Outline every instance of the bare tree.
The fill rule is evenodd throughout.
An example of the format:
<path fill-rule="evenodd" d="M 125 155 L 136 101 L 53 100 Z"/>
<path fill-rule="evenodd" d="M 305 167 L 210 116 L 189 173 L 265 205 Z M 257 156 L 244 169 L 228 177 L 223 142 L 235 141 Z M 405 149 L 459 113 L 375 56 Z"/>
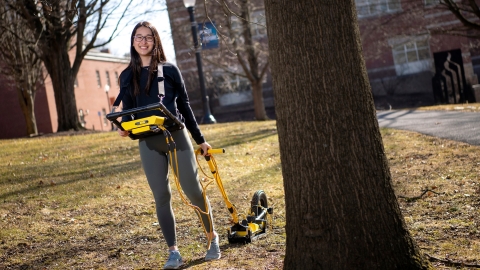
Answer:
<path fill-rule="evenodd" d="M 464 36 L 472 38 L 480 38 L 480 11 L 478 1 L 472 0 L 439 0 L 440 5 L 438 5 L 438 9 L 444 9 L 448 10 L 459 20 L 460 24 L 456 25 L 443 25 L 431 30 L 432 34 L 447 34 L 451 35 Z"/>
<path fill-rule="evenodd" d="M 392 187 L 391 176 L 376 118 L 373 100 L 363 57 L 354 0 L 344 1 L 328 0 L 315 2 L 283 0 L 266 0 L 265 4 L 269 37 L 270 63 L 272 71 L 286 206 L 286 255 L 284 263 L 284 269 L 432 269 L 431 265 L 422 255 L 407 229 Z"/>
<path fill-rule="evenodd" d="M 45 0 L 41 1 L 31 0 L 5 0 L 9 8 L 15 11 L 25 19 L 27 27 L 33 32 L 38 45 L 38 50 L 50 77 L 53 86 L 58 119 L 58 131 L 75 130 L 82 129 L 78 116 L 74 91 L 74 82 L 82 62 L 87 53 L 92 49 L 102 47 L 111 42 L 124 22 L 129 18 L 133 20 L 136 18 L 128 17 L 129 13 L 134 12 L 138 14 L 145 10 L 152 12 L 155 10 L 154 0 L 150 2 L 142 1 L 82 0 L 49 1 Z M 110 25 L 113 29 L 112 35 L 104 41 L 99 41 L 98 36 L 101 30 Z M 74 50 L 74 57 L 70 58 L 70 50 Z"/>
<path fill-rule="evenodd" d="M 240 0 L 236 9 L 231 7 L 233 1 L 228 1 L 222 0 L 223 11 L 227 18 L 226 23 L 228 30 L 229 39 L 236 56 L 237 60 L 243 71 L 243 76 L 247 78 L 251 85 L 254 105 L 255 120 L 267 120 L 268 118 L 265 109 L 262 84 L 268 68 L 268 54 L 266 48 L 261 48 L 261 42 L 255 41 L 252 35 L 252 23 L 264 28 L 265 26 L 251 21 L 251 13 L 252 5 L 250 0 Z M 232 26 L 232 18 L 236 18 L 240 23 L 241 29 L 238 33 Z M 266 44 L 266 39 L 262 41 Z"/>
<path fill-rule="evenodd" d="M 2 64 L 0 72 L 10 80 L 17 93 L 20 106 L 26 122 L 26 133 L 31 136 L 38 134 L 36 119 L 34 109 L 34 104 L 36 92 L 38 88 L 44 82 L 42 63 L 37 53 L 36 49 L 34 36 L 30 29 L 26 28 L 24 19 L 8 8 L 2 0 L 0 3 L 0 27 L 2 34 L 0 37 L 0 46 L 3 48 L 0 51 L 0 57 Z"/>
<path fill-rule="evenodd" d="M 254 17 L 265 17 L 256 13 L 263 13 L 263 1 L 251 0 L 242 0 L 238 1 L 228 0 L 216 0 L 209 2 L 203 1 L 203 9 L 198 10 L 199 24 L 210 22 L 214 23 L 221 44 L 219 49 L 202 51 L 203 60 L 206 62 L 205 73 L 208 86 L 221 92 L 239 92 L 251 88 L 252 92 L 255 118 L 257 120 L 268 120 L 263 95 L 263 85 L 269 68 L 268 61 L 268 46 L 265 23 L 256 21 Z M 176 43 L 184 40 L 179 36 L 188 36 L 188 33 L 180 34 L 185 25 L 172 22 L 172 32 L 177 36 Z M 236 86 L 228 85 L 234 76 L 242 78 Z M 252 34 L 260 28 L 264 34 L 258 35 Z M 182 56 L 178 59 L 182 62 Z M 181 44 L 186 47 L 185 43 Z"/>

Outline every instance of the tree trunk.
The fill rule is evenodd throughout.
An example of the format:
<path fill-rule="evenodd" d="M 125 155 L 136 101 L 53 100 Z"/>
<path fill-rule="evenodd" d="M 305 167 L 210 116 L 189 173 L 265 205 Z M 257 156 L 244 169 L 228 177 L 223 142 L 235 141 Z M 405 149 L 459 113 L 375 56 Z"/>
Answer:
<path fill-rule="evenodd" d="M 26 90 L 21 87 L 16 86 L 17 88 L 17 92 L 22 112 L 23 113 L 26 124 L 27 131 L 27 135 L 31 136 L 34 135 L 38 135 L 38 132 L 34 110 L 34 97 L 35 96 L 30 93 L 31 92 Z"/>
<path fill-rule="evenodd" d="M 73 81 L 74 83 L 74 77 L 72 80 L 72 70 L 70 66 L 70 62 L 67 49 L 58 48 L 57 52 L 62 52 L 56 54 L 56 57 L 46 57 L 44 60 L 45 66 L 49 73 L 54 91 L 55 101 L 57 111 L 58 123 L 58 131 L 78 130 L 83 129 L 80 123 L 78 116 Z M 61 43 L 50 42 L 51 46 L 62 47 Z M 68 45 L 63 45 L 68 48 Z"/>
<path fill-rule="evenodd" d="M 269 119 L 266 113 L 264 102 L 262 84 L 263 83 L 259 80 L 258 80 L 254 82 L 251 82 L 252 90 L 252 94 L 254 106 L 254 111 L 256 121 L 257 120 L 267 120 Z"/>
<path fill-rule="evenodd" d="M 361 52 L 361 45 L 354 2 L 333 0 L 313 1 L 265 0 L 271 64 L 286 204 L 286 227 L 287 241 L 284 269 L 430 269 L 430 264 L 422 256 L 407 229 L 399 208 L 392 186 L 391 177 L 380 134 L 365 65 Z"/>
<path fill-rule="evenodd" d="M 256 51 L 254 41 L 253 41 L 250 17 L 250 0 L 240 0 L 241 13 L 240 15 L 242 27 L 243 48 L 246 59 L 247 57 L 248 68 L 241 57 L 241 53 L 239 49 L 237 49 L 237 55 L 242 67 L 250 82 L 253 97 L 255 120 L 268 120 L 266 113 L 263 96 L 262 80 L 265 72 L 259 72 L 258 52 Z"/>

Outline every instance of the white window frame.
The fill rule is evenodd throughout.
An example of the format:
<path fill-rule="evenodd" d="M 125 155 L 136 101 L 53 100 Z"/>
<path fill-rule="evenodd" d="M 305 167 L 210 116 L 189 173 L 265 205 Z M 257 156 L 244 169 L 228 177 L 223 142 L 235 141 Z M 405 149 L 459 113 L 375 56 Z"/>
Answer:
<path fill-rule="evenodd" d="M 355 0 L 356 7 L 357 11 L 357 17 L 367 17 L 381 14 L 386 13 L 392 13 L 397 12 L 401 10 L 401 0 Z"/>
<path fill-rule="evenodd" d="M 430 70 L 432 66 L 432 62 L 429 44 L 428 40 L 428 36 L 422 36 L 418 37 L 405 37 L 388 41 L 392 47 L 392 55 L 394 60 L 396 73 L 398 76 L 417 73 Z M 414 52 L 416 56 L 416 60 L 409 59 L 413 52 Z M 418 46 L 422 43 L 426 43 L 426 46 Z M 399 59 L 401 57 L 406 61 L 402 62 Z M 423 56 L 428 55 L 428 58 L 423 58 Z M 418 52 L 423 51 L 423 54 Z"/>
<path fill-rule="evenodd" d="M 97 69 L 96 71 L 96 76 L 98 89 L 99 88 L 103 87 L 101 85 L 101 80 L 100 73 Z"/>
<path fill-rule="evenodd" d="M 106 82 L 108 86 L 111 86 L 110 77 L 109 71 L 106 71 L 105 73 L 106 77 L 106 81 L 108 82 Z"/>

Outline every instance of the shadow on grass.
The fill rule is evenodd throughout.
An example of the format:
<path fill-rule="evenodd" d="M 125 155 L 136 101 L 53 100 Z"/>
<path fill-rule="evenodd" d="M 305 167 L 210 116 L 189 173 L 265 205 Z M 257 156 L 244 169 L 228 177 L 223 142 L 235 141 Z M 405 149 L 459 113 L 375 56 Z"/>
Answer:
<path fill-rule="evenodd" d="M 179 269 L 188 269 L 191 267 L 202 265 L 210 262 L 205 260 L 204 258 L 197 258 L 199 259 L 189 260 Z M 236 244 L 228 244 L 220 245 L 220 249 L 222 253 L 229 249 L 236 249 L 244 247 L 247 244 L 240 244 L 234 243 Z M 206 269 L 210 268 L 208 267 L 204 268 Z"/>
<path fill-rule="evenodd" d="M 58 261 L 67 258 L 75 258 L 78 253 L 83 252 L 96 252 L 96 249 L 93 247 L 81 246 L 83 247 L 73 247 L 65 248 L 59 251 L 52 252 L 48 252 L 43 254 L 38 258 L 33 258 L 30 260 L 26 260 L 22 263 L 13 263 L 9 265 L 5 264 L 6 269 L 20 269 L 24 270 L 31 269 L 49 269 L 53 267 Z M 29 249 L 34 248 L 24 243 L 20 243 L 17 247 L 10 248 L 4 251 L 6 256 L 18 256 L 19 253 L 29 253 Z M 0 262 L 5 263 L 4 260 L 0 260 Z"/>
<path fill-rule="evenodd" d="M 232 134 L 231 136 L 227 136 L 219 139 L 213 139 L 212 142 L 222 147 L 227 147 L 231 146 L 240 145 L 249 142 L 261 140 L 271 136 L 277 136 L 277 130 L 273 128 L 264 128 L 266 129 L 261 129 L 254 132 L 249 132 L 251 133 L 244 132 L 237 134 Z M 217 148 L 217 145 L 212 147 Z"/>
<path fill-rule="evenodd" d="M 68 180 L 55 181 L 55 186 L 60 186 L 82 181 L 91 180 L 99 181 L 96 176 L 92 175 L 91 171 L 92 171 L 108 167 L 108 170 L 101 170 L 99 173 L 99 177 L 108 174 L 114 175 L 123 174 L 141 169 L 140 168 L 139 161 L 132 161 L 119 165 L 107 166 L 104 164 L 97 164 L 93 163 L 85 164 L 82 169 L 74 172 L 67 172 L 56 174 L 47 174 L 39 177 L 32 174 L 39 171 L 35 169 L 39 166 L 28 167 L 22 166 L 16 166 L 31 173 L 22 178 L 16 177 L 4 180 L 0 184 L 1 185 L 5 186 L 12 182 L 19 183 L 23 183 L 29 181 L 33 181 L 37 179 L 47 179 L 51 180 L 55 179 L 70 179 Z M 11 196 L 16 195 L 22 195 L 39 190 L 44 189 L 51 188 L 51 184 L 41 182 L 44 184 L 36 183 L 31 183 L 27 187 L 17 190 L 0 194 L 0 199 L 5 200 Z M 59 169 L 57 164 L 53 166 L 42 165 L 43 171 L 54 171 Z"/>

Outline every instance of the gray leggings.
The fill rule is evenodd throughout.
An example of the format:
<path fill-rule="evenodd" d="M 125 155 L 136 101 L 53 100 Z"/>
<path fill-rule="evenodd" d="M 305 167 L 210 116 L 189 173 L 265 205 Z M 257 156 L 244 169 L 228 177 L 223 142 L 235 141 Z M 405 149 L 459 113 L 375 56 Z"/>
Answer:
<path fill-rule="evenodd" d="M 165 137 L 161 134 L 139 140 L 139 145 L 140 155 L 144 171 L 155 200 L 157 216 L 163 234 L 168 246 L 176 246 L 176 231 L 174 214 L 171 205 L 171 191 L 167 176 L 168 176 L 169 165 L 170 159 Z M 175 142 L 178 162 L 179 176 L 179 180 L 182 188 L 185 194 L 193 205 L 198 206 L 202 211 L 206 212 L 202 189 L 198 179 L 198 170 L 194 154 L 194 150 L 187 132 L 184 128 L 183 130 L 172 132 L 172 136 Z M 210 223 L 207 215 L 201 214 L 203 223 L 207 232 L 211 231 Z M 210 205 L 207 198 L 208 208 L 210 209 Z M 210 210 L 210 218 L 213 220 Z"/>

